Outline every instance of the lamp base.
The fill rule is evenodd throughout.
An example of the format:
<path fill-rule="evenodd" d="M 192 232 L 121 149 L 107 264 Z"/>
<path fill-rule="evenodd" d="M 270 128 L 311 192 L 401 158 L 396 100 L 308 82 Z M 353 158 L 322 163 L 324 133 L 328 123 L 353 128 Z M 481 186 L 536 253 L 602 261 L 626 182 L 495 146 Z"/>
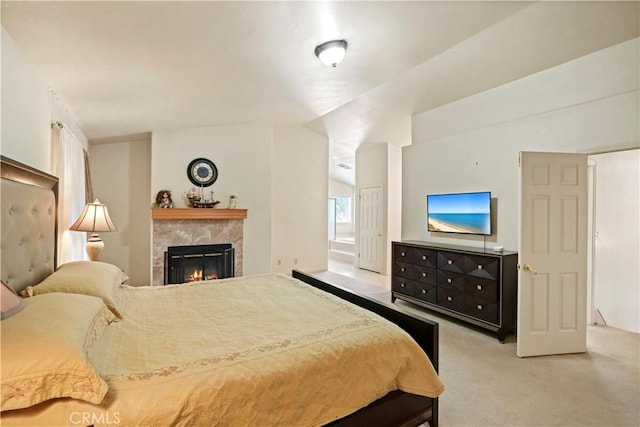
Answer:
<path fill-rule="evenodd" d="M 86 246 L 86 251 L 88 256 L 91 261 L 99 261 L 101 260 L 104 248 L 104 244 L 102 240 L 98 234 L 94 233 L 88 240 Z"/>

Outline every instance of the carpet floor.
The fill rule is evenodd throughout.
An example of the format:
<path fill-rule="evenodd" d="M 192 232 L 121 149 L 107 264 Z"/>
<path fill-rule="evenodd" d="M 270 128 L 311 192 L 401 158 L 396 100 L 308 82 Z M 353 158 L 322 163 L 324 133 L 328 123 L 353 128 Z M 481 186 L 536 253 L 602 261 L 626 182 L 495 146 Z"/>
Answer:
<path fill-rule="evenodd" d="M 494 336 L 399 300 L 395 303 L 417 314 L 440 323 L 440 375 L 447 389 L 440 398 L 440 426 L 448 427 L 576 426 L 640 426 L 640 335 L 606 326 L 589 326 L 587 332 L 587 353 L 524 358 L 516 357 L 516 336 L 511 334 L 502 345 Z M 354 269 L 351 265 L 329 263 L 330 274 L 338 273 L 356 280 L 347 280 L 342 285 L 384 301 L 390 301 L 389 277 Z"/>

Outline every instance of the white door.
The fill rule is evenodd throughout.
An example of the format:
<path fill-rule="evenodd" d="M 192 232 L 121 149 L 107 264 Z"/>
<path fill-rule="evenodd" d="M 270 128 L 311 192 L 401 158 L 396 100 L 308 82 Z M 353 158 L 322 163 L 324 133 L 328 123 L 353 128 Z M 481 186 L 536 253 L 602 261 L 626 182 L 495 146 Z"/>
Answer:
<path fill-rule="evenodd" d="M 579 154 L 522 152 L 521 157 L 521 224 L 520 228 L 517 351 L 518 357 L 586 352 L 587 239 L 587 156 Z"/>
<path fill-rule="evenodd" d="M 382 187 L 377 187 L 363 188 L 360 190 L 359 217 L 359 253 L 358 264 L 360 268 L 380 273 L 383 268 L 383 194 Z"/>

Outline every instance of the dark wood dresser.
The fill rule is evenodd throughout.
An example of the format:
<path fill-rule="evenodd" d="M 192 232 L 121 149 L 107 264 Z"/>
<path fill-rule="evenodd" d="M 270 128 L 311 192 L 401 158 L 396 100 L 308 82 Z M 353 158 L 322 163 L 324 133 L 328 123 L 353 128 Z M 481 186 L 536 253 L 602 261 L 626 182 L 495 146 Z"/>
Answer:
<path fill-rule="evenodd" d="M 517 252 L 508 251 L 500 252 L 478 248 L 413 241 L 392 242 L 392 303 L 398 298 L 458 319 L 493 332 L 501 342 L 516 326 L 517 288 Z"/>

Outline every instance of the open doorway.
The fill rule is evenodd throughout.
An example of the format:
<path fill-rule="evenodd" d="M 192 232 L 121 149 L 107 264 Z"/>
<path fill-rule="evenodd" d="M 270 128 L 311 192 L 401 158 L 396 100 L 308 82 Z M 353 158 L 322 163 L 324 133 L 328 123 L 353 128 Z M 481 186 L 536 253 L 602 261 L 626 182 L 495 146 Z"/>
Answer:
<path fill-rule="evenodd" d="M 339 261 L 353 265 L 355 263 L 354 214 L 354 187 L 348 184 L 335 180 L 331 179 L 329 186 L 328 214 L 329 220 L 328 228 L 329 232 L 329 259 Z"/>
<path fill-rule="evenodd" d="M 640 299 L 640 268 L 637 261 L 640 257 L 640 183 L 640 149 L 620 151 L 589 155 L 591 208 L 590 221 L 590 231 L 589 282 L 588 315 L 587 320 L 589 324 L 599 323 L 640 334 L 640 309 L 637 304 Z"/>

